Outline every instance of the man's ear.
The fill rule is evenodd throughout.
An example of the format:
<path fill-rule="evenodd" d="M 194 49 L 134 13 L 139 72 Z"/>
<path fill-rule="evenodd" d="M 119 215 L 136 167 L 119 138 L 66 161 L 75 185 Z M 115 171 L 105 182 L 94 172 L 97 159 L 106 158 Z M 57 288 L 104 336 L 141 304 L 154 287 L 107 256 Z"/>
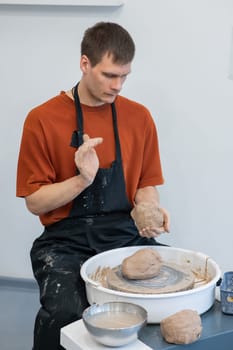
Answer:
<path fill-rule="evenodd" d="M 80 59 L 80 68 L 81 70 L 84 74 L 87 73 L 88 70 L 91 66 L 90 61 L 86 55 L 82 55 Z"/>

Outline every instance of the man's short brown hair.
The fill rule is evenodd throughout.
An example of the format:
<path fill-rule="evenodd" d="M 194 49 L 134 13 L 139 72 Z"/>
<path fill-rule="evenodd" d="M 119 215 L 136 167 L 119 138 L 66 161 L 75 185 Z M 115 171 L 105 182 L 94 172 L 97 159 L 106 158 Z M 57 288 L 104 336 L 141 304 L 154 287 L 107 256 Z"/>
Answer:
<path fill-rule="evenodd" d="M 94 66 L 101 61 L 102 57 L 107 53 L 108 55 L 112 57 L 114 63 L 125 64 L 129 63 L 133 60 L 135 52 L 135 45 L 133 40 L 128 31 L 118 24 L 110 22 L 100 22 L 89 28 L 85 31 L 81 45 L 81 55 L 86 55 L 90 61 L 92 66 Z"/>

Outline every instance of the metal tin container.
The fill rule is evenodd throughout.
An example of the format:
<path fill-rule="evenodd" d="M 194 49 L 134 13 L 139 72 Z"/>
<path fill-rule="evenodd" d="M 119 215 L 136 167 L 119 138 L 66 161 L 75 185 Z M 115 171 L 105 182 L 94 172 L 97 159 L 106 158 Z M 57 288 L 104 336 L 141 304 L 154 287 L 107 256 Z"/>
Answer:
<path fill-rule="evenodd" d="M 233 314 L 233 271 L 229 271 L 224 273 L 223 278 L 221 282 L 220 288 L 221 306 L 222 312 L 226 314 Z"/>

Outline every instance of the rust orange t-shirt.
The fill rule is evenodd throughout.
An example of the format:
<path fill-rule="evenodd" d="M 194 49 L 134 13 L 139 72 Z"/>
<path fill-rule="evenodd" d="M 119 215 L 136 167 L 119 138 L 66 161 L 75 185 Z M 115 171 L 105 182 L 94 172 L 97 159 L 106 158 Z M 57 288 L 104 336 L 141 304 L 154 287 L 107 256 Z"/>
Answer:
<path fill-rule="evenodd" d="M 72 131 L 77 130 L 75 105 L 73 100 L 67 96 L 64 91 L 60 94 L 30 111 L 25 121 L 23 131 L 18 162 L 16 196 L 25 197 L 38 190 L 41 186 L 63 181 L 75 175 L 76 171 L 74 156 L 76 149 L 70 146 Z M 163 183 L 156 126 L 148 110 L 142 105 L 119 95 L 115 101 L 119 136 L 120 140 L 124 174 L 128 199 L 132 204 L 137 189 L 147 186 L 155 186 Z M 103 137 L 103 143 L 97 146 L 96 151 L 102 168 L 110 166 L 115 157 L 115 143 L 111 107 L 108 103 L 97 107 L 82 106 L 83 113 L 84 131 L 91 137 Z M 40 216 L 42 225 L 48 225 L 61 220 L 68 216 L 73 202 Z"/>

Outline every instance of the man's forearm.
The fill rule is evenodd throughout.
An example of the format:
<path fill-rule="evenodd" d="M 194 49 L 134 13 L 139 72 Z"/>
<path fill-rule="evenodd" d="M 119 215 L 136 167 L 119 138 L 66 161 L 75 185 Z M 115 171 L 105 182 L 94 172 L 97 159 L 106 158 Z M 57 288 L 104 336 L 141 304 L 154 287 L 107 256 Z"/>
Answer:
<path fill-rule="evenodd" d="M 153 203 L 159 207 L 160 200 L 159 198 L 159 194 L 157 188 L 152 186 L 146 186 L 148 187 L 141 188 L 137 190 L 135 197 L 135 204 L 138 204 L 144 202 L 148 202 Z"/>
<path fill-rule="evenodd" d="M 29 211 L 36 215 L 41 215 L 51 211 L 69 203 L 90 185 L 90 183 L 87 183 L 81 175 L 78 175 L 73 177 L 62 182 L 42 186 L 40 189 L 25 198 L 27 207 Z"/>

